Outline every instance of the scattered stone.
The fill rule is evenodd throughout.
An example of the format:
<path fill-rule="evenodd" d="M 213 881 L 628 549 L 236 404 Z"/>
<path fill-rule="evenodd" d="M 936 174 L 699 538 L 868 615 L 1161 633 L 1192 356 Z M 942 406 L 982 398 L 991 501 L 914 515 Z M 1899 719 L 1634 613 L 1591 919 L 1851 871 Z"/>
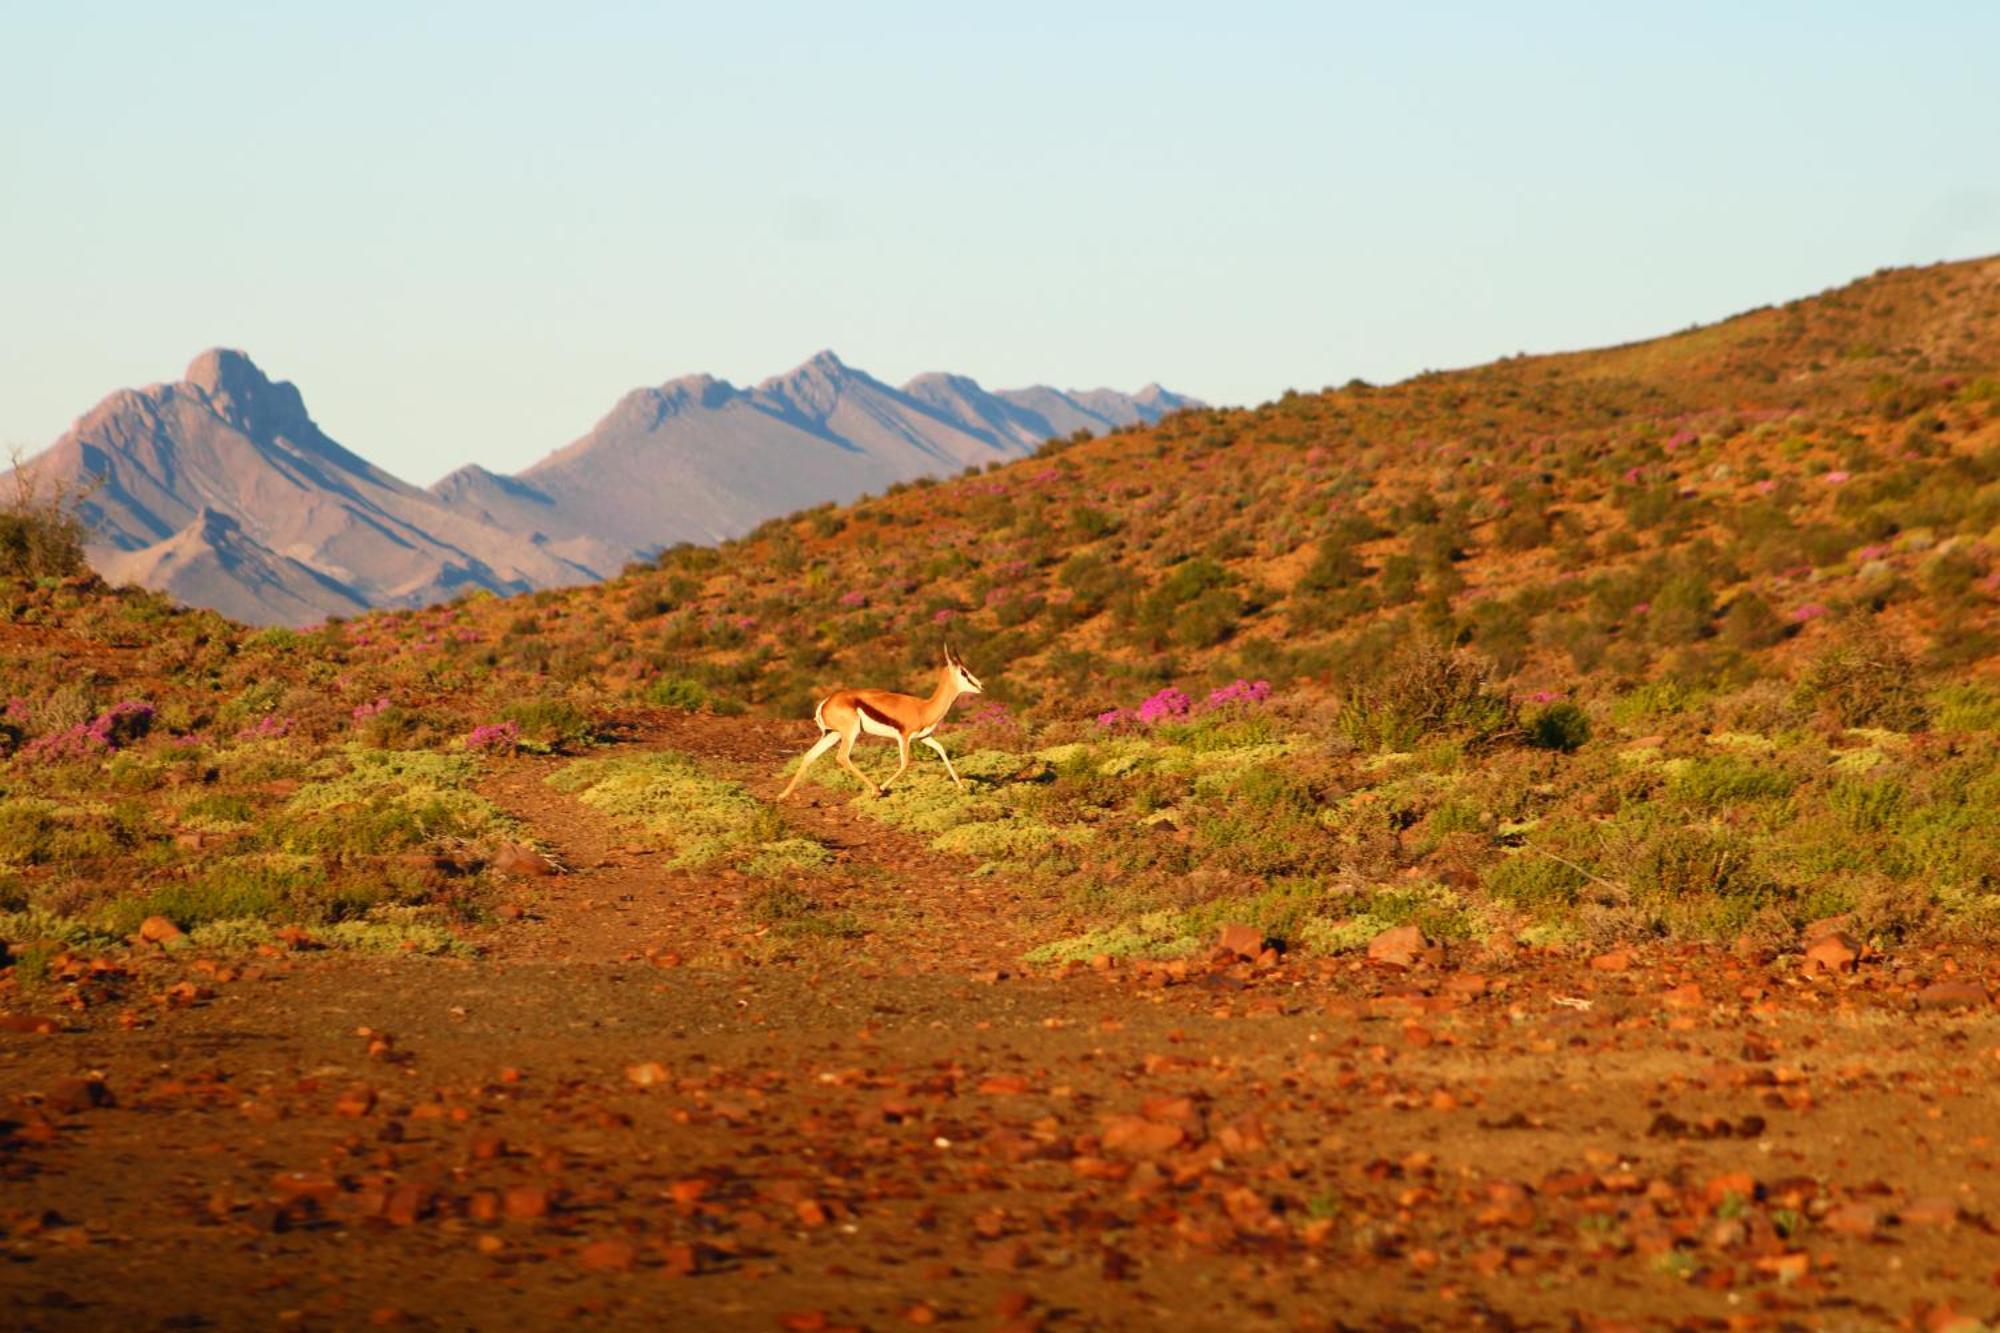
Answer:
<path fill-rule="evenodd" d="M 495 853 L 491 867 L 500 873 L 528 877 L 547 877 L 557 874 L 557 868 L 548 858 L 523 844 L 515 843 L 505 843 Z"/>
<path fill-rule="evenodd" d="M 1178 1125 L 1151 1120 L 1138 1116 L 1112 1116 L 1107 1121 L 1101 1139 L 1103 1150 L 1141 1157 L 1158 1156 L 1179 1146 L 1185 1138 L 1185 1131 Z"/>
<path fill-rule="evenodd" d="M 170 919 L 160 914 L 144 918 L 137 933 L 142 940 L 166 948 L 178 948 L 186 943 L 184 932 Z"/>
<path fill-rule="evenodd" d="M 357 1085 L 342 1092 L 332 1108 L 335 1115 L 347 1118 L 363 1118 L 371 1113 L 377 1101 L 377 1094 L 371 1086 Z"/>
<path fill-rule="evenodd" d="M 1879 1210 L 1867 1204 L 1852 1203 L 1830 1210 L 1822 1220 L 1822 1225 L 1828 1230 L 1837 1234 L 1856 1237 L 1872 1236 L 1880 1227 L 1882 1219 Z"/>
<path fill-rule="evenodd" d="M 1990 1002 L 1990 997 L 1984 986 L 1969 980 L 1957 979 L 1937 982 L 1927 986 L 1916 993 L 1914 1000 L 1917 1007 L 1925 1009 L 1951 1009 L 1983 1006 Z"/>
<path fill-rule="evenodd" d="M 1704 993 L 1698 984 L 1690 982 L 1670 989 L 1662 994 L 1661 1002 L 1666 1008 L 1687 1010 L 1701 1008 L 1705 1002 Z"/>
<path fill-rule="evenodd" d="M 648 1061 L 629 1066 L 625 1072 L 626 1079 L 634 1085 L 643 1088 L 664 1085 L 670 1081 L 671 1075 L 665 1066 L 655 1061 Z"/>
<path fill-rule="evenodd" d="M 533 1185 L 516 1185 L 508 1189 L 504 1195 L 502 1207 L 505 1217 L 516 1220 L 532 1220 L 546 1216 L 550 1209 L 549 1191 L 544 1187 Z"/>
<path fill-rule="evenodd" d="M 1945 1227 L 1953 1225 L 1958 1221 L 1959 1209 L 1955 1201 L 1944 1196 L 1930 1196 L 1917 1199 L 1905 1207 L 1897 1210 L 1897 1219 L 1903 1226 L 1934 1227 Z"/>
<path fill-rule="evenodd" d="M 58 1080 L 43 1096 L 43 1106 L 60 1114 L 76 1114 L 87 1110 L 115 1105 L 115 1099 L 102 1080 L 94 1077 L 75 1077 Z"/>
<path fill-rule="evenodd" d="M 1627 971 L 1632 965 L 1633 957 L 1630 951 L 1621 949 L 1594 957 L 1590 962 L 1590 968 L 1595 971 L 1609 973 L 1621 973 Z"/>
<path fill-rule="evenodd" d="M 46 1035 L 59 1033 L 63 1029 L 60 1020 L 49 1016 L 28 1014 L 0 1014 L 0 1031 L 28 1034 Z"/>
<path fill-rule="evenodd" d="M 1251 926 L 1239 924 L 1230 924 L 1222 927 L 1218 942 L 1220 947 L 1241 958 L 1254 959 L 1262 953 L 1264 948 L 1264 937 L 1262 932 Z"/>
<path fill-rule="evenodd" d="M 630 1271 L 636 1263 L 637 1251 L 631 1243 L 618 1239 L 608 1239 L 590 1243 L 578 1250 L 576 1258 L 580 1266 L 589 1271 L 618 1272 Z"/>
<path fill-rule="evenodd" d="M 1806 970 L 1834 973 L 1848 973 L 1857 969 L 1861 951 L 1860 943 L 1845 932 L 1836 929 L 1821 934 L 1812 941 L 1805 951 L 1804 959 Z"/>
<path fill-rule="evenodd" d="M 1408 969 L 1423 956 L 1428 944 L 1421 930 L 1412 924 L 1388 929 L 1375 936 L 1368 946 L 1367 955 L 1370 961 Z"/>

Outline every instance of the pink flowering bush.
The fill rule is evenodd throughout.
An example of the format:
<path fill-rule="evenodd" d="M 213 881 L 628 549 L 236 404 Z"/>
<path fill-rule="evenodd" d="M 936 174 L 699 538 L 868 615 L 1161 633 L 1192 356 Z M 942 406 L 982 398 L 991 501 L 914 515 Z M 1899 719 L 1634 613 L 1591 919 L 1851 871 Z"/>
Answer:
<path fill-rule="evenodd" d="M 23 758 L 45 762 L 83 761 L 105 757 L 143 737 L 150 729 L 155 713 L 152 705 L 137 701 L 122 701 L 87 723 L 79 723 L 31 742 L 21 752 Z M 15 716 L 10 704 L 8 717 Z"/>
<path fill-rule="evenodd" d="M 351 712 L 352 720 L 358 724 L 382 713 L 390 707 L 390 701 L 385 695 L 371 702 L 358 705 Z"/>
<path fill-rule="evenodd" d="M 1216 688 L 1209 693 L 1203 705 L 1204 711 L 1240 704 L 1259 704 L 1269 699 L 1273 688 L 1268 681 L 1262 679 L 1252 682 L 1239 678 L 1230 684 Z"/>
<path fill-rule="evenodd" d="M 261 740 L 282 738 L 290 735 L 293 729 L 292 719 L 273 715 L 268 715 L 261 718 L 255 723 L 240 730 L 237 734 L 237 740 Z"/>
<path fill-rule="evenodd" d="M 1188 695 L 1177 688 L 1168 687 L 1159 691 L 1140 704 L 1135 715 L 1140 723 L 1147 725 L 1185 717 L 1191 712 L 1191 702 Z"/>
<path fill-rule="evenodd" d="M 466 748 L 470 750 L 497 753 L 512 753 L 519 747 L 520 729 L 517 723 L 510 721 L 477 726 L 465 739 Z"/>

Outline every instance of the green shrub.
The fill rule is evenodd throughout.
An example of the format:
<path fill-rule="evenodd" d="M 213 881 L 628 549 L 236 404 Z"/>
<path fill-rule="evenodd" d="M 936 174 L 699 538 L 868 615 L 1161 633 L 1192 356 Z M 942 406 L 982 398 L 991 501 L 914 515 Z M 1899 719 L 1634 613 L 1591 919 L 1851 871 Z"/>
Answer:
<path fill-rule="evenodd" d="M 1474 741 L 1489 738 L 1512 723 L 1512 709 L 1506 699 L 1489 688 L 1490 669 L 1480 659 L 1435 639 L 1422 637 L 1398 652 L 1377 679 L 1350 691 L 1338 719 L 1341 730 L 1358 745 L 1377 750 L 1403 751 L 1429 736 L 1444 734 L 1463 735 Z"/>
<path fill-rule="evenodd" d="M 41 469 L 25 466 L 18 453 L 11 460 L 12 470 L 6 483 L 12 491 L 0 504 L 0 575 L 31 579 L 68 577 L 88 571 L 84 548 L 87 530 L 77 510 L 86 493 L 55 480 L 42 477 Z"/>
<path fill-rule="evenodd" d="M 684 676 L 661 676 L 647 683 L 640 696 L 649 704 L 692 712 L 707 708 L 712 702 L 711 692 L 700 682 Z"/>
<path fill-rule="evenodd" d="M 1590 734 L 1589 718 L 1578 705 L 1567 701 L 1553 703 L 1532 715 L 1525 724 L 1525 739 L 1531 747 L 1566 753 L 1574 752 L 1588 741 Z"/>
<path fill-rule="evenodd" d="M 1811 662 L 1798 683 L 1799 701 L 1846 727 L 1877 727 L 1897 731 L 1918 730 L 1926 724 L 1929 712 L 1915 663 L 1908 653 L 1884 635 L 1871 629 L 1857 632 L 1830 645 Z"/>

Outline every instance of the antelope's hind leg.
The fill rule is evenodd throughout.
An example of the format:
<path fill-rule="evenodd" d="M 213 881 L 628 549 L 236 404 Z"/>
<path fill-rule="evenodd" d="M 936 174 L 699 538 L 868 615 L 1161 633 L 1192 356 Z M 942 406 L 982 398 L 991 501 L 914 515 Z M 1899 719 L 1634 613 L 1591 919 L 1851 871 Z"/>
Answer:
<path fill-rule="evenodd" d="M 883 794 L 883 790 L 851 761 L 851 752 L 861 730 L 858 720 L 852 730 L 840 733 L 841 742 L 836 752 L 836 762 L 843 768 L 866 786 L 878 798 Z"/>
<path fill-rule="evenodd" d="M 840 740 L 840 732 L 828 731 L 823 733 L 819 739 L 803 756 L 790 781 L 778 798 L 781 801 L 788 799 L 799 782 L 813 763 Z"/>

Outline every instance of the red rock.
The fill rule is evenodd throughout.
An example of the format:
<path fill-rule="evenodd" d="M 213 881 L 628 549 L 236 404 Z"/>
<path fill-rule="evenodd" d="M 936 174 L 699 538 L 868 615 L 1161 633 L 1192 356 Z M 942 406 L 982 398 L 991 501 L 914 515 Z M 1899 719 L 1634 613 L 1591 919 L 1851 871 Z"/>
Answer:
<path fill-rule="evenodd" d="M 380 1215 L 394 1226 L 411 1226 L 431 1211 L 432 1200 L 428 1191 L 416 1185 L 404 1183 L 389 1191 L 384 1200 Z"/>
<path fill-rule="evenodd" d="M 1661 997 L 1661 1002 L 1665 1007 L 1675 1009 L 1694 1009 L 1702 1007 L 1705 1002 L 1704 993 L 1698 984 L 1692 982 L 1667 990 Z"/>
<path fill-rule="evenodd" d="M 59 1080 L 44 1094 L 43 1105 L 50 1110 L 62 1114 L 75 1114 L 87 1110 L 114 1105 L 115 1100 L 103 1081 L 95 1078 L 74 1077 Z"/>
<path fill-rule="evenodd" d="M 661 1249 L 666 1273 L 671 1276 L 681 1277 L 692 1276 L 700 1271 L 700 1252 L 694 1245 L 683 1242 L 662 1243 Z"/>
<path fill-rule="evenodd" d="M 828 1328 L 830 1321 L 825 1311 L 816 1309 L 786 1312 L 780 1315 L 778 1321 L 780 1327 L 791 1333 L 820 1333 Z"/>
<path fill-rule="evenodd" d="M 936 1309 L 927 1303 L 918 1302 L 905 1309 L 902 1316 L 905 1321 L 913 1325 L 926 1326 L 936 1323 L 939 1317 Z"/>
<path fill-rule="evenodd" d="M 1920 1009 L 1952 1009 L 1984 1006 L 1989 1003 L 1990 997 L 1984 986 L 1970 980 L 1957 979 L 1936 982 L 1923 988 L 1914 995 L 1914 1002 Z"/>
<path fill-rule="evenodd" d="M 532 1220 L 545 1216 L 550 1210 L 549 1192 L 545 1187 L 530 1185 L 517 1185 L 508 1189 L 504 1195 L 503 1210 L 508 1218 L 519 1220 Z"/>
<path fill-rule="evenodd" d="M 1425 953 L 1427 942 L 1420 929 L 1413 925 L 1404 925 L 1385 930 L 1374 937 L 1368 947 L 1367 956 L 1371 961 L 1404 968 L 1411 967 Z"/>
<path fill-rule="evenodd" d="M 630 1066 L 624 1071 L 628 1081 L 638 1087 L 651 1087 L 665 1084 L 670 1081 L 670 1072 L 660 1062 L 648 1061 Z"/>
<path fill-rule="evenodd" d="M 1704 1187 L 1704 1196 L 1709 1206 L 1718 1206 L 1733 1194 L 1747 1201 L 1756 1198 L 1757 1187 L 1755 1179 L 1750 1173 L 1740 1171 L 1721 1174 L 1710 1179 Z"/>
<path fill-rule="evenodd" d="M 506 1141 L 498 1135 L 490 1134 L 479 1134 L 472 1139 L 469 1146 L 470 1156 L 475 1160 L 490 1160 L 505 1156 L 507 1148 Z"/>
<path fill-rule="evenodd" d="M 1033 1305 L 1034 1299 L 1029 1292 L 1018 1289 L 1011 1289 L 1000 1294 L 996 1299 L 993 1312 L 1002 1319 L 1012 1319 L 1020 1317 Z"/>
<path fill-rule="evenodd" d="M 1620 973 L 1628 970 L 1634 958 L 1629 950 L 1618 950 L 1597 956 L 1590 960 L 1590 968 L 1595 971 L 1610 973 Z"/>
<path fill-rule="evenodd" d="M 1822 1219 L 1822 1225 L 1828 1230 L 1841 1235 L 1864 1237 L 1874 1235 L 1881 1223 L 1881 1215 L 1877 1209 L 1865 1204 L 1853 1203 L 1838 1207 L 1828 1212 Z"/>
<path fill-rule="evenodd" d="M 557 867 L 546 857 L 523 844 L 508 843 L 502 845 L 495 854 L 491 864 L 493 869 L 501 873 L 529 877 L 547 877 L 557 874 Z"/>
<path fill-rule="evenodd" d="M 1260 955 L 1264 948 L 1264 937 L 1262 932 L 1251 926 L 1239 924 L 1230 924 L 1221 928 L 1218 944 L 1221 948 L 1240 958 L 1253 959 Z"/>
<path fill-rule="evenodd" d="M 140 925 L 138 933 L 141 940 L 167 947 L 172 947 L 184 941 L 184 932 L 169 918 L 158 914 L 144 919 Z"/>
<path fill-rule="evenodd" d="M 364 1085 L 357 1085 L 343 1092 L 335 1102 L 333 1109 L 335 1115 L 347 1118 L 363 1118 L 370 1114 L 378 1100 L 374 1088 Z"/>
<path fill-rule="evenodd" d="M 1947 1197 L 1931 1196 L 1917 1199 L 1905 1207 L 1898 1210 L 1896 1215 L 1899 1222 L 1904 1226 L 1944 1227 L 1956 1224 L 1960 1212 L 1955 1201 Z"/>
<path fill-rule="evenodd" d="M 1805 951 L 1804 960 L 1806 970 L 1836 973 L 1856 971 L 1861 953 L 1860 943 L 1843 931 L 1834 930 L 1822 934 L 1815 938 Z"/>
<path fill-rule="evenodd" d="M 577 1260 L 580 1266 L 589 1271 L 621 1272 L 630 1271 L 636 1262 L 637 1252 L 632 1243 L 619 1239 L 606 1239 L 587 1244 L 577 1251 Z"/>
<path fill-rule="evenodd" d="M 310 1198 L 320 1203 L 331 1203 L 340 1193 L 339 1182 L 328 1173 L 289 1171 L 279 1173 L 272 1178 L 272 1190 L 282 1205 L 298 1198 Z"/>
<path fill-rule="evenodd" d="M 501 1199 L 499 1194 L 492 1190 L 479 1190 L 472 1193 L 466 1201 L 465 1214 L 472 1221 L 485 1223 L 497 1220 L 501 1213 Z"/>
<path fill-rule="evenodd" d="M 1141 1157 L 1153 1157 L 1172 1150 L 1184 1142 L 1185 1132 L 1181 1126 L 1129 1115 L 1108 1117 L 1101 1138 L 1102 1147 L 1106 1151 Z"/>
<path fill-rule="evenodd" d="M 42 1035 L 58 1033 L 63 1029 L 60 1020 L 48 1016 L 28 1014 L 0 1014 L 0 1031 Z"/>
<path fill-rule="evenodd" d="M 1022 1075 L 992 1075 L 980 1082 L 976 1090 L 981 1094 L 994 1095 L 1015 1095 L 1027 1092 L 1030 1085 L 1028 1079 Z"/>
<path fill-rule="evenodd" d="M 1000 1272 L 1013 1271 L 1027 1266 L 1032 1256 L 1025 1242 L 1017 1237 L 999 1241 L 984 1248 L 981 1253 L 981 1266 L 989 1270 Z"/>

